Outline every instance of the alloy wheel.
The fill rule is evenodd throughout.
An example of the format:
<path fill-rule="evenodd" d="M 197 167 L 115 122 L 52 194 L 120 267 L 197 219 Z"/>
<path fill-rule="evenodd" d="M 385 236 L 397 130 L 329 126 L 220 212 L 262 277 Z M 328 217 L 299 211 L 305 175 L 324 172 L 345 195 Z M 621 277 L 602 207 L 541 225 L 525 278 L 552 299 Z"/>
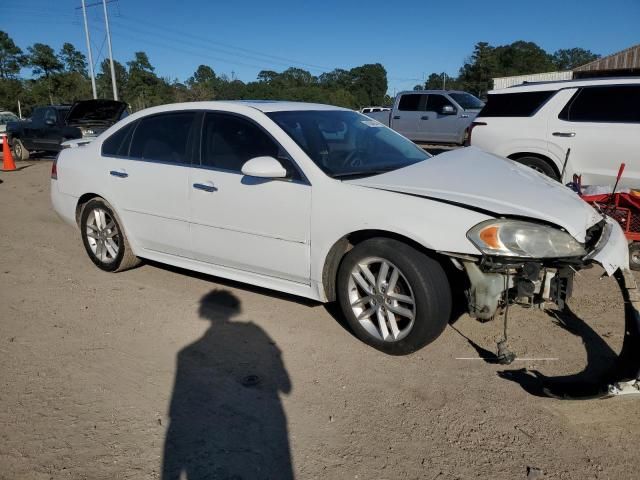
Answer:
<path fill-rule="evenodd" d="M 85 234 L 90 248 L 94 256 L 100 261 L 104 263 L 111 263 L 116 260 L 120 249 L 121 236 L 117 226 L 114 220 L 108 212 L 101 208 L 94 208 L 87 218 Z"/>
<path fill-rule="evenodd" d="M 415 298 L 410 285 L 402 271 L 390 261 L 377 257 L 370 257 L 364 259 L 356 264 L 350 273 L 348 285 L 348 296 L 351 308 L 358 322 L 369 334 L 378 339 L 388 342 L 396 342 L 407 336 L 413 327 L 416 316 Z"/>

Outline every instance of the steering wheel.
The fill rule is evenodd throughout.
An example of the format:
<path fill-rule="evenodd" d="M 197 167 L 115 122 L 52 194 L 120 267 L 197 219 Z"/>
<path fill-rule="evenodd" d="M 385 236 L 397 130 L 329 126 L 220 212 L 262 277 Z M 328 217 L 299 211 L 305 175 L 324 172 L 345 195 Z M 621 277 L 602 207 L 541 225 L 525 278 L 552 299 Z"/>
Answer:
<path fill-rule="evenodd" d="M 362 157 L 363 156 L 359 155 L 365 151 L 362 149 L 355 149 L 348 154 L 343 161 L 342 167 L 354 167 L 363 165 Z"/>

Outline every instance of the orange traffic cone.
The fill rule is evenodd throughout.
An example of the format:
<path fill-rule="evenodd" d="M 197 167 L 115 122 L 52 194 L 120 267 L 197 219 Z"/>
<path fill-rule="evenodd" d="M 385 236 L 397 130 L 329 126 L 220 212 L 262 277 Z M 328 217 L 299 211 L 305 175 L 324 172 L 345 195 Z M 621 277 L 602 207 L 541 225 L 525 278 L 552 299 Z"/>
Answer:
<path fill-rule="evenodd" d="M 3 135 L 3 171 L 15 171 L 16 167 L 11 150 L 9 146 L 7 135 Z"/>

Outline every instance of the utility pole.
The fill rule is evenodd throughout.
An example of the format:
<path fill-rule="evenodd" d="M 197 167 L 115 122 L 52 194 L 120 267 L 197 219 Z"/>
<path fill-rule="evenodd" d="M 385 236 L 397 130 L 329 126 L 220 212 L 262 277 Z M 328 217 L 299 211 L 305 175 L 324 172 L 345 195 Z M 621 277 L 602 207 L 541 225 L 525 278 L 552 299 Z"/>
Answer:
<path fill-rule="evenodd" d="M 97 97 L 96 85 L 94 71 L 93 67 L 92 48 L 91 50 L 90 36 L 88 28 L 88 24 L 87 20 L 85 0 L 81 0 L 84 22 L 86 40 L 87 44 L 89 65 L 89 69 L 91 78 L 92 86 L 93 98 L 96 99 Z"/>
<path fill-rule="evenodd" d="M 113 94 L 114 100 L 118 100 L 118 95 L 116 82 L 116 78 L 114 64 L 112 49 L 111 38 L 108 16 L 107 8 L 107 4 L 106 0 L 103 0 L 103 6 L 105 22 L 107 38 L 108 48 L 110 60 L 110 66 L 112 82 Z"/>
<path fill-rule="evenodd" d="M 447 76 L 445 72 L 443 72 L 443 90 L 446 90 L 446 78 Z"/>

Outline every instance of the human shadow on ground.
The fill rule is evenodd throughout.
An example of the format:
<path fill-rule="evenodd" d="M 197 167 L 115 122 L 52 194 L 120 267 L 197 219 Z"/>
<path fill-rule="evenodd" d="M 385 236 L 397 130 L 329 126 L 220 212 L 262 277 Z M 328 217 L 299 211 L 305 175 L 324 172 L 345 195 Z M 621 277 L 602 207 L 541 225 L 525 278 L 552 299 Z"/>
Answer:
<path fill-rule="evenodd" d="M 199 316 L 212 324 L 202 337 L 179 352 L 175 382 L 169 411 L 170 421 L 165 441 L 162 474 L 162 480 L 247 479 L 293 479 L 286 418 L 280 399 L 280 393 L 289 393 L 292 387 L 278 347 L 262 328 L 250 321 L 231 321 L 240 311 L 240 302 L 231 292 L 216 289 L 200 299 Z"/>

